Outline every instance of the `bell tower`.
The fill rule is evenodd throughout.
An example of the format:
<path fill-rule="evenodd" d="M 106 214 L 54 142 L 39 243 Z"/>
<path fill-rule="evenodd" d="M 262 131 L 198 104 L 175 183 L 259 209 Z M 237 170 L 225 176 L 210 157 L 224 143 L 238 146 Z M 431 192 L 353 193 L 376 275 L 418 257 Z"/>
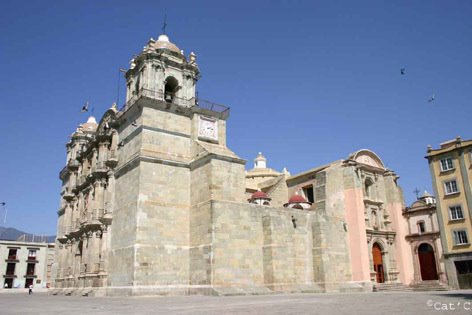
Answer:
<path fill-rule="evenodd" d="M 214 201 L 245 203 L 245 187 L 244 166 L 246 161 L 240 158 L 226 146 L 226 121 L 230 115 L 228 107 L 196 98 L 196 84 L 200 76 L 195 53 L 190 53 L 188 57 L 165 35 L 160 35 L 157 41 L 151 38 L 140 53 L 131 60 L 129 69 L 125 74 L 127 86 L 126 104 L 116 115 L 116 120 L 112 125 L 118 129 L 118 160 L 114 174 L 116 180 L 112 230 L 110 244 L 109 285 L 116 290 L 125 290 L 127 294 L 155 292 L 155 287 L 171 285 L 176 287 L 164 290 L 187 292 L 190 279 L 196 284 L 209 283 L 207 271 L 199 268 L 207 268 L 208 228 L 202 228 L 202 222 L 208 222 Z"/>
<path fill-rule="evenodd" d="M 168 36 L 164 34 L 159 36 L 157 40 L 151 38 L 144 47 L 142 52 L 130 60 L 130 68 L 126 74 L 127 92 L 126 102 L 127 102 L 135 96 L 141 94 L 156 99 L 179 104 L 181 106 L 189 107 L 195 104 L 196 83 L 201 75 L 196 60 L 196 56 L 192 51 L 186 59 L 183 51 L 170 41 Z"/>

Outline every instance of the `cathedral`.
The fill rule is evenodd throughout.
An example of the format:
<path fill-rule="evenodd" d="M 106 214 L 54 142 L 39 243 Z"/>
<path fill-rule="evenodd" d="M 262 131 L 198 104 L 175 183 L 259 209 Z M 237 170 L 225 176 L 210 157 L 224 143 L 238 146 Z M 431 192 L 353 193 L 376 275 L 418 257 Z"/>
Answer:
<path fill-rule="evenodd" d="M 98 121 L 92 116 L 73 132 L 67 146 L 67 163 L 60 173 L 62 184 L 60 208 L 58 214 L 53 294 L 80 295 L 184 295 L 197 294 L 214 295 L 263 294 L 289 292 L 338 292 L 369 291 L 380 283 L 409 284 L 413 279 L 411 249 L 404 237 L 409 233 L 402 214 L 404 203 L 397 175 L 386 167 L 378 155 L 369 150 L 360 150 L 340 160 L 293 175 L 285 169 L 280 172 L 268 167 L 266 158 L 260 152 L 255 159 L 253 168 L 246 171 L 246 162 L 226 146 L 226 132 L 229 108 L 196 97 L 196 85 L 201 75 L 194 52 L 187 56 L 163 34 L 156 40 L 151 38 L 139 55 L 132 59 L 126 74 L 126 104 L 120 109 L 114 103 Z"/>

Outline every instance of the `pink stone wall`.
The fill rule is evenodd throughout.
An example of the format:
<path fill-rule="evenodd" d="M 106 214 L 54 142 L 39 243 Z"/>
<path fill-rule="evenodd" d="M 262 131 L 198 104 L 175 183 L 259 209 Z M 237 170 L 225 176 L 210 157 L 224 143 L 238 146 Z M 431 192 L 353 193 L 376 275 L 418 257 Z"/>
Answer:
<path fill-rule="evenodd" d="M 349 242 L 351 257 L 353 281 L 370 281 L 370 267 L 368 245 L 367 243 L 364 210 L 362 187 L 357 189 L 348 189 L 344 190 L 344 196 Z"/>
<path fill-rule="evenodd" d="M 395 245 L 396 253 L 397 270 L 400 271 L 399 279 L 402 283 L 407 285 L 411 283 L 414 279 L 413 256 L 412 258 L 411 248 L 410 244 L 406 241 L 405 237 L 409 234 L 408 228 L 408 224 L 407 220 L 403 217 L 402 212 L 403 206 L 401 202 L 396 202 L 385 205 L 392 221 L 392 229 L 396 232 Z"/>

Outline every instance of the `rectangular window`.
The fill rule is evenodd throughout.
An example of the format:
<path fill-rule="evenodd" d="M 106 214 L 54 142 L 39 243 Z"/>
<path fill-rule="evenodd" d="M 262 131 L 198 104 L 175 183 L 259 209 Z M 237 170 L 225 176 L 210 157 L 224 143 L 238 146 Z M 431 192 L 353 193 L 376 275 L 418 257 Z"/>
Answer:
<path fill-rule="evenodd" d="M 17 249 L 9 249 L 8 258 L 10 260 L 16 260 L 17 258 Z"/>
<path fill-rule="evenodd" d="M 36 260 L 36 250 L 29 250 L 28 253 L 28 260 Z"/>
<path fill-rule="evenodd" d="M 305 195 L 307 200 L 312 203 L 314 203 L 314 194 L 313 187 L 311 184 L 310 186 L 304 187 L 303 186 L 303 191 Z"/>
<path fill-rule="evenodd" d="M 450 215 L 450 219 L 453 220 L 459 220 L 464 218 L 462 210 L 460 205 L 456 205 L 458 206 L 453 206 L 449 207 Z"/>
<path fill-rule="evenodd" d="M 456 246 L 457 245 L 468 244 L 468 240 L 466 231 L 464 230 L 460 230 L 458 231 L 453 231 L 454 241 Z"/>
<path fill-rule="evenodd" d="M 35 264 L 33 263 L 28 263 L 27 266 L 27 270 L 26 275 L 31 276 L 33 276 L 35 271 Z"/>
<path fill-rule="evenodd" d="M 451 158 L 445 158 L 440 160 L 441 170 L 442 172 L 454 169 L 453 162 Z"/>
<path fill-rule="evenodd" d="M 452 180 L 444 183 L 445 193 L 447 195 L 451 194 L 459 192 L 458 191 L 458 189 L 457 184 L 455 180 Z"/>
<path fill-rule="evenodd" d="M 6 271 L 6 275 L 9 276 L 13 276 L 15 271 L 15 265 L 17 264 L 13 263 L 8 263 L 7 266 Z"/>
<path fill-rule="evenodd" d="M 418 228 L 419 234 L 423 234 L 425 231 L 425 223 L 424 221 L 420 221 L 419 223 L 418 221 Z"/>

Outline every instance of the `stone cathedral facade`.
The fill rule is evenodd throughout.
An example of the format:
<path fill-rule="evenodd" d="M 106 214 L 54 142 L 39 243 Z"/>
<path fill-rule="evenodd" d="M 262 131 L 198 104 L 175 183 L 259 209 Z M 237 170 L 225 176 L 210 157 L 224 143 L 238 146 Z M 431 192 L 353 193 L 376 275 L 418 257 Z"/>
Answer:
<path fill-rule="evenodd" d="M 245 162 L 226 146 L 226 130 L 229 108 L 196 98 L 196 84 L 201 74 L 194 53 L 187 57 L 163 34 L 156 40 L 150 39 L 142 52 L 132 60 L 125 76 L 127 89 L 126 105 L 120 109 L 113 105 L 98 122 L 92 117 L 78 127 L 67 144 L 67 164 L 60 173 L 62 188 L 58 224 L 54 288 L 54 294 L 111 295 L 185 294 L 259 294 L 275 292 L 369 291 L 376 282 L 407 283 L 413 279 L 402 220 L 403 197 L 395 173 L 387 169 L 376 154 L 363 149 L 342 160 L 292 176 L 286 170 L 278 172 L 267 167 L 265 158 L 261 154 L 256 158 L 254 170 L 245 171 Z"/>

